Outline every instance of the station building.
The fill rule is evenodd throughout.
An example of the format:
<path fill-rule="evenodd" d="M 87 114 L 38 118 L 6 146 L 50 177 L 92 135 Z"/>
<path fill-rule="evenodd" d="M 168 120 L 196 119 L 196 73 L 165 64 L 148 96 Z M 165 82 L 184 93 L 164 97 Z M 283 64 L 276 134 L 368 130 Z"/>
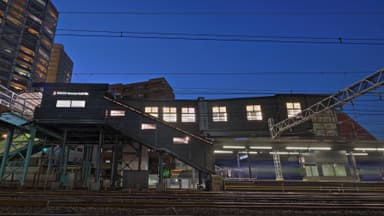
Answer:
<path fill-rule="evenodd" d="M 41 104 L 35 111 L 34 121 L 38 125 L 49 128 L 58 134 L 63 134 L 64 141 L 51 141 L 50 146 L 57 145 L 64 150 L 57 163 L 59 175 L 65 173 L 67 164 L 63 164 L 63 158 L 68 158 L 65 148 L 80 149 L 80 157 L 76 162 L 81 169 L 78 174 L 85 185 L 90 179 L 97 182 L 101 181 L 113 187 L 132 187 L 144 183 L 143 188 L 165 182 L 166 187 L 185 188 L 196 188 L 208 174 L 216 174 L 228 179 L 263 181 L 350 182 L 383 181 L 383 160 L 384 143 L 378 140 L 345 113 L 334 109 L 317 115 L 310 120 L 291 129 L 275 139 L 271 139 L 267 119 L 272 118 L 277 122 L 295 115 L 328 95 L 310 94 L 282 94 L 259 97 L 216 99 L 205 99 L 201 97 L 194 100 L 182 100 L 171 98 L 154 99 L 136 98 L 130 94 L 126 99 L 107 84 L 42 84 L 43 96 Z"/>

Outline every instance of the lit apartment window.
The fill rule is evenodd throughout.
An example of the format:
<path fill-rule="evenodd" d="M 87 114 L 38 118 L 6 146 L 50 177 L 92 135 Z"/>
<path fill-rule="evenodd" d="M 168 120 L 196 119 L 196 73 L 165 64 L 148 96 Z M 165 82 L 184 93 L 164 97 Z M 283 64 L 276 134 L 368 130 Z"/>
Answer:
<path fill-rule="evenodd" d="M 291 117 L 292 117 L 301 112 L 301 106 L 299 102 L 288 102 L 286 103 L 288 118 Z"/>
<path fill-rule="evenodd" d="M 177 116 L 176 107 L 163 107 L 163 120 L 167 122 L 176 122 L 177 120 Z"/>
<path fill-rule="evenodd" d="M 156 117 L 158 118 L 159 116 L 158 111 L 158 107 L 145 107 L 145 112 L 151 115 L 152 116 Z"/>
<path fill-rule="evenodd" d="M 254 120 L 262 120 L 262 115 L 261 106 L 259 105 L 248 105 L 246 106 L 247 116 L 247 120 L 251 121 Z"/>
<path fill-rule="evenodd" d="M 212 112 L 213 116 L 212 114 L 213 120 L 215 122 L 226 122 L 227 120 L 227 114 L 226 107 L 224 106 L 216 106 L 212 107 Z"/>
<path fill-rule="evenodd" d="M 182 107 L 181 112 L 182 112 L 181 115 L 181 121 L 184 122 L 195 122 L 195 108 L 193 107 Z"/>
<path fill-rule="evenodd" d="M 86 102 L 85 100 L 57 100 L 56 105 L 57 108 L 85 108 Z"/>

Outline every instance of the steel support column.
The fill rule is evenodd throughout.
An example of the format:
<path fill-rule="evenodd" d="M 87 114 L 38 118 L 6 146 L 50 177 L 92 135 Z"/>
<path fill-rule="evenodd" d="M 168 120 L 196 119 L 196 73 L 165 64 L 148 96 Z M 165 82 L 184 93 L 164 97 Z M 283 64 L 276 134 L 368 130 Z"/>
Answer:
<path fill-rule="evenodd" d="M 93 151 L 93 147 L 91 146 L 86 146 L 88 145 L 84 146 L 83 164 L 82 173 L 82 178 L 83 186 L 86 187 L 88 186 L 88 182 L 91 170 L 91 162 Z"/>
<path fill-rule="evenodd" d="M 88 154 L 88 146 L 84 145 L 83 146 L 83 157 L 81 173 L 81 177 L 82 185 L 85 186 L 86 184 L 85 179 L 86 181 L 86 172 L 87 168 Z"/>
<path fill-rule="evenodd" d="M 96 163 L 95 182 L 100 183 L 101 177 L 100 179 L 101 172 L 102 154 L 102 147 L 104 139 L 104 133 L 103 129 L 100 129 L 99 134 L 99 142 L 97 148 Z"/>
<path fill-rule="evenodd" d="M 354 156 L 352 152 L 350 152 L 350 159 L 352 163 L 354 178 L 355 176 L 355 180 L 359 182 L 360 180 L 360 175 L 359 170 L 357 166 L 355 155 Z"/>
<path fill-rule="evenodd" d="M 198 171 L 198 185 L 201 186 L 203 182 L 202 176 L 203 177 L 202 175 L 204 174 L 199 170 Z"/>
<path fill-rule="evenodd" d="M 275 152 L 274 151 L 273 158 L 275 172 L 275 176 L 277 181 L 281 181 L 284 180 L 282 171 L 280 155 Z"/>
<path fill-rule="evenodd" d="M 15 129 L 13 127 L 12 129 L 8 129 L 6 142 L 5 149 L 4 149 L 2 161 L 0 169 L 0 182 L 4 181 L 3 180 L 3 177 L 5 172 L 8 160 L 9 153 L 11 145 L 12 145 L 14 132 Z"/>
<path fill-rule="evenodd" d="M 66 155 L 65 151 L 65 147 L 67 142 L 67 134 L 68 132 L 66 127 L 64 130 L 62 143 L 60 147 L 59 167 L 59 172 L 57 174 L 56 180 L 61 182 L 61 179 L 64 174 L 64 169 L 65 155 Z"/>
<path fill-rule="evenodd" d="M 138 155 L 138 170 L 140 171 L 141 170 L 142 156 L 142 146 L 139 142 L 138 146 L 139 144 L 139 147 L 137 151 Z"/>
<path fill-rule="evenodd" d="M 116 137 L 115 142 L 113 148 L 112 164 L 111 175 L 111 181 L 110 179 L 111 184 L 111 188 L 113 189 L 117 186 L 115 185 L 116 183 L 117 168 L 118 162 L 118 154 L 120 145 L 119 144 L 120 142 L 117 136 Z"/>
<path fill-rule="evenodd" d="M 69 157 L 69 147 L 70 146 L 66 145 L 64 147 L 64 158 L 63 165 L 62 176 L 66 176 L 67 174 L 68 159 Z"/>
<path fill-rule="evenodd" d="M 48 179 L 50 175 L 52 166 L 52 156 L 54 153 L 54 148 L 55 147 L 51 146 L 48 152 L 48 160 L 47 169 L 45 177 L 44 188 L 45 189 L 48 183 Z"/>
<path fill-rule="evenodd" d="M 28 142 L 27 151 L 24 163 L 23 172 L 20 181 L 20 186 L 23 187 L 24 187 L 26 178 L 27 176 L 29 166 L 32 150 L 33 147 L 36 134 L 36 129 L 35 125 L 32 125 L 30 131 L 30 136 Z"/>
<path fill-rule="evenodd" d="M 247 152 L 248 158 L 247 157 L 248 170 L 249 174 L 249 178 L 253 178 L 252 173 L 251 160 L 251 156 L 249 152 Z"/>
<path fill-rule="evenodd" d="M 159 184 L 162 184 L 163 182 L 163 156 L 162 152 L 158 152 L 158 170 L 159 180 Z"/>

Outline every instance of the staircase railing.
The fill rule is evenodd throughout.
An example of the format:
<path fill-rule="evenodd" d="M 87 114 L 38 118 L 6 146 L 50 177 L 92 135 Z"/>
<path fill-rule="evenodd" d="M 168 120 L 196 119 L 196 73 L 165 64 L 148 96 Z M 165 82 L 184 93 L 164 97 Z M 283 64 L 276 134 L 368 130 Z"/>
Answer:
<path fill-rule="evenodd" d="M 18 94 L 12 91 L 6 87 L 2 85 L 0 85 L 0 105 L 5 107 L 9 109 L 12 113 L 15 113 L 29 120 L 33 119 L 33 114 L 36 107 L 40 105 L 42 98 L 42 94 L 39 92 L 26 93 Z"/>

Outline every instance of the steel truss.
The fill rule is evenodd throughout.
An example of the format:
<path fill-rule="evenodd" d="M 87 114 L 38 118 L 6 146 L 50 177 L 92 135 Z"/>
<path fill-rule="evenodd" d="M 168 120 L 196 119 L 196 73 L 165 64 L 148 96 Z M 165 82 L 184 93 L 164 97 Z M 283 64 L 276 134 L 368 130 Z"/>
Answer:
<path fill-rule="evenodd" d="M 384 83 L 384 69 L 381 69 L 376 72 L 355 83 L 324 99 L 303 110 L 295 116 L 288 118 L 275 124 L 272 118 L 268 119 L 269 130 L 272 138 L 273 139 L 279 136 L 285 131 L 305 122 L 311 119 L 315 115 L 326 111 L 336 107 L 339 107 L 366 93 L 383 85 Z"/>

